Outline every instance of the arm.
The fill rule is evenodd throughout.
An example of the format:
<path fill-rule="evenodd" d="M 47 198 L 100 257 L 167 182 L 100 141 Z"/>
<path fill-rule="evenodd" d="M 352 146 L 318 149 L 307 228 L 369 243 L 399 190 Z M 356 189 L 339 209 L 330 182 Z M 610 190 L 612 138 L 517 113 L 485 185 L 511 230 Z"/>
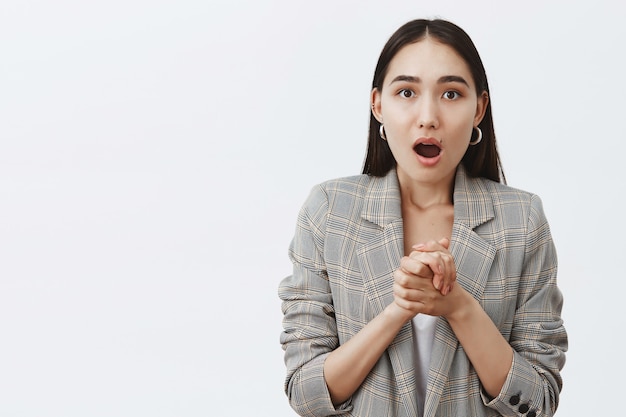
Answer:
<path fill-rule="evenodd" d="M 402 327 L 412 317 L 392 302 L 380 314 L 371 321 L 347 342 L 328 355 L 324 365 L 324 375 L 333 403 L 340 404 L 349 399 L 362 383 L 383 353 L 391 343 Z"/>
<path fill-rule="evenodd" d="M 284 359 L 287 371 L 284 388 L 292 408 L 301 416 L 322 416 L 340 414 L 332 404 L 324 378 L 323 367 L 326 356 L 338 346 L 338 338 L 333 301 L 323 256 L 325 227 L 328 208 L 327 198 L 323 190 L 319 187 L 313 190 L 299 213 L 295 234 L 289 249 L 289 256 L 293 264 L 293 274 L 281 281 L 279 288 L 279 296 L 282 301 L 283 321 L 283 331 L 280 336 L 280 341 L 285 352 Z"/>
<path fill-rule="evenodd" d="M 557 285 L 557 257 L 550 231 L 539 197 L 533 195 L 531 203 L 525 236 L 525 248 L 523 266 L 519 279 L 518 298 L 509 341 L 514 351 L 513 364 L 504 386 L 498 397 L 487 403 L 503 414 L 512 410 L 519 413 L 525 409 L 529 410 L 527 415 L 532 415 L 533 410 L 537 416 L 552 416 L 556 411 L 562 386 L 560 372 L 565 362 L 565 354 L 568 346 L 567 335 L 561 316 L 563 297 Z"/>
<path fill-rule="evenodd" d="M 390 305 L 347 342 L 339 346 L 339 342 L 334 303 L 324 258 L 324 246 L 328 201 L 324 190 L 317 188 L 312 192 L 299 215 L 295 235 L 290 246 L 289 254 L 293 264 L 293 274 L 282 281 L 279 290 L 284 316 L 281 337 L 287 371 L 285 390 L 292 407 L 302 416 L 324 416 L 341 414 L 352 410 L 350 398 L 362 383 L 385 350 L 408 319 L 397 306 Z"/>
<path fill-rule="evenodd" d="M 511 347 L 501 334 L 499 330 L 477 301 L 460 285 L 447 286 L 446 282 L 454 282 L 456 272 L 452 256 L 448 253 L 449 240 L 443 239 L 438 242 L 433 241 L 415 246 L 416 251 L 401 260 L 401 267 L 395 275 L 394 293 L 400 305 L 407 311 L 445 317 L 474 367 L 487 394 L 495 397 L 500 391 L 510 370 L 513 356 Z M 433 279 L 428 279 L 428 274 L 424 273 L 425 268 L 432 270 Z M 443 292 L 436 289 L 437 281 L 443 282 Z"/>
<path fill-rule="evenodd" d="M 290 257 L 293 263 L 293 274 L 281 282 L 279 290 L 284 316 L 283 322 L 284 330 L 281 335 L 287 369 L 285 389 L 291 405 L 301 416 L 321 416 L 341 414 L 351 410 L 351 397 L 364 381 L 401 328 L 413 315 L 392 303 L 348 341 L 339 346 L 338 330 L 335 318 L 335 304 L 327 274 L 324 256 L 325 231 L 328 208 L 327 195 L 319 187 L 311 195 L 300 213 L 295 235 L 290 247 Z"/>
<path fill-rule="evenodd" d="M 556 284 L 557 259 L 549 228 L 538 197 L 533 196 L 529 206 L 526 229 L 516 236 L 524 246 L 524 256 L 517 280 L 518 292 L 509 339 L 505 339 L 479 304 L 458 284 L 444 297 L 437 293 L 428 281 L 414 279 L 413 268 L 422 267 L 424 263 L 436 265 L 436 259 L 445 259 L 447 248 L 437 247 L 435 242 L 430 242 L 419 249 L 428 253 L 417 251 L 402 260 L 402 272 L 395 278 L 394 291 L 401 299 L 404 307 L 413 311 L 446 317 L 478 375 L 484 390 L 483 400 L 486 406 L 495 409 L 502 415 L 553 415 L 558 405 L 558 397 L 562 384 L 560 373 L 565 361 L 564 353 L 567 349 L 567 337 L 561 318 L 562 296 Z"/>
<path fill-rule="evenodd" d="M 458 292 L 463 301 L 458 303 L 458 308 L 445 316 L 457 338 L 465 351 L 477 374 L 486 393 L 492 397 L 496 397 L 501 391 L 511 367 L 513 359 L 513 350 L 490 318 L 475 299 L 459 285 L 453 287 L 453 292 Z"/>

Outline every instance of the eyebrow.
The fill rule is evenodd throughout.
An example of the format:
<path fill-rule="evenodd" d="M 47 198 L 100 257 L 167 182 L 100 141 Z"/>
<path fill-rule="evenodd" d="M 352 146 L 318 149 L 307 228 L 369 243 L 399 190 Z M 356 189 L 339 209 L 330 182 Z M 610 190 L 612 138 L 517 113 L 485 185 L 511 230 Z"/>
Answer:
<path fill-rule="evenodd" d="M 437 81 L 438 84 L 450 83 L 451 82 L 456 82 L 464 84 L 469 87 L 468 83 L 463 77 L 455 75 L 447 75 L 439 78 Z M 390 84 L 397 82 L 421 83 L 421 79 L 419 77 L 406 75 L 399 75 L 392 80 Z"/>

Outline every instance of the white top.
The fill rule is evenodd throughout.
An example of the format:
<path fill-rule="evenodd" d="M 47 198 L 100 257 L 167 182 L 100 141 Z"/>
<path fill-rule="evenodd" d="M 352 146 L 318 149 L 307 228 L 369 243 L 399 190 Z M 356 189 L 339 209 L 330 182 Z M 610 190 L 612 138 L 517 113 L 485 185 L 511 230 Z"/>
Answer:
<path fill-rule="evenodd" d="M 419 407 L 418 415 L 423 417 L 424 409 L 424 405 L 428 378 L 428 374 L 435 331 L 436 325 L 437 317 L 424 314 L 417 314 L 412 320 L 415 357 L 416 383 L 417 389 L 417 400 Z"/>

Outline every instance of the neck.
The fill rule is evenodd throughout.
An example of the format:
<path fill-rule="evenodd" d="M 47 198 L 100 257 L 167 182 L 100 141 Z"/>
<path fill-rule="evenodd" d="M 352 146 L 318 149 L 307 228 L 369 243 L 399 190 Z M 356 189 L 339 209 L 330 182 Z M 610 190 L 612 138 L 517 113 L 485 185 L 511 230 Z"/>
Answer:
<path fill-rule="evenodd" d="M 409 177 L 398 171 L 398 178 L 401 195 L 401 199 L 403 207 L 412 207 L 424 210 L 433 207 L 443 205 L 451 205 L 453 202 L 453 194 L 455 171 L 449 176 L 438 182 L 426 182 L 418 181 Z"/>

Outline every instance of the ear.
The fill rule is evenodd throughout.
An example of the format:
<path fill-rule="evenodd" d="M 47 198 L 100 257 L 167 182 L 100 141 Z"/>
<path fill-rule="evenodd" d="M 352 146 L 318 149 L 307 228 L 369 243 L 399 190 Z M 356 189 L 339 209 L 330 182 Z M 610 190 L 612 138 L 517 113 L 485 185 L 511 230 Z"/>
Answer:
<path fill-rule="evenodd" d="M 370 95 L 371 110 L 373 115 L 379 123 L 383 124 L 382 112 L 381 97 L 381 93 L 378 88 L 373 88 Z"/>
<path fill-rule="evenodd" d="M 487 92 L 483 91 L 477 98 L 477 104 L 475 116 L 474 121 L 474 126 L 478 126 L 482 120 L 486 112 L 487 107 L 489 102 L 489 96 Z"/>

